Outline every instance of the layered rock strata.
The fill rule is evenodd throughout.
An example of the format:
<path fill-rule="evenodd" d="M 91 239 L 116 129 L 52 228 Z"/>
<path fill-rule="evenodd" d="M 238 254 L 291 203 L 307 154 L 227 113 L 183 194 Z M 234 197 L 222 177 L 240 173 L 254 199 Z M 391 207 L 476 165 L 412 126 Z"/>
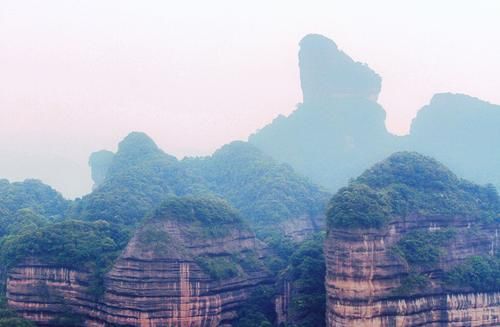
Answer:
<path fill-rule="evenodd" d="M 332 200 L 328 215 L 329 226 L 324 249 L 327 268 L 326 282 L 327 298 L 326 326 L 500 326 L 500 289 L 498 283 L 498 258 L 500 209 L 497 192 L 490 187 L 484 188 L 459 179 L 432 159 L 415 154 L 403 153 L 394 155 L 366 172 L 348 187 L 340 190 Z M 479 264 L 469 266 L 468 270 L 456 270 L 466 264 L 474 258 Z M 452 282 L 461 272 L 463 278 L 460 284 Z M 486 263 L 495 261 L 497 266 L 486 267 Z M 487 281 L 479 280 L 492 277 Z M 465 278 L 472 279 L 470 283 Z"/>
<path fill-rule="evenodd" d="M 51 325 L 54 319 L 68 313 L 75 317 L 81 317 L 81 326 L 138 326 L 142 327 L 165 326 L 230 326 L 237 313 L 256 286 L 272 282 L 270 275 L 257 263 L 263 254 L 263 247 L 248 230 L 234 223 L 227 223 L 223 232 L 217 237 L 211 237 L 195 222 L 187 223 L 177 218 L 164 218 L 152 220 L 137 232 L 105 278 L 103 295 L 98 300 L 89 294 L 90 273 L 83 271 L 70 270 L 32 262 L 17 266 L 11 270 L 7 283 L 7 295 L 9 306 L 25 317 L 41 325 Z M 228 274 L 222 264 L 233 269 Z M 254 266 L 248 263 L 257 262 Z"/>
<path fill-rule="evenodd" d="M 485 254 L 496 248 L 499 242 L 498 230 L 476 225 L 473 219 L 458 217 L 451 221 L 444 217 L 431 217 L 411 216 L 392 223 L 383 230 L 362 230 L 352 231 L 341 229 L 330 230 L 325 245 L 325 256 L 327 264 L 327 272 L 326 285 L 328 297 L 327 314 L 328 326 L 498 326 L 500 322 L 500 292 L 478 292 L 464 291 L 446 292 L 441 286 L 441 279 L 444 271 L 462 262 L 469 256 Z M 405 234 L 422 229 L 433 231 L 446 228 L 454 228 L 457 233 L 441 257 L 438 267 L 422 271 L 430 280 L 430 284 L 424 289 L 419 289 L 407 296 L 395 293 L 408 274 L 408 267 L 394 255 L 393 247 Z"/>

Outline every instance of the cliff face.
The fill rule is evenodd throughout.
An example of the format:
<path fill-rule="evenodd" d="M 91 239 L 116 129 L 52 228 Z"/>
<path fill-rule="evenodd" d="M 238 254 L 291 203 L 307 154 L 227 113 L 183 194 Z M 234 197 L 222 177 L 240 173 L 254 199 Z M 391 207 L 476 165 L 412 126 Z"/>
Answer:
<path fill-rule="evenodd" d="M 104 279 L 104 293 L 97 301 L 89 293 L 90 273 L 32 263 L 18 266 L 11 270 L 7 283 L 7 296 L 9 305 L 23 316 L 40 324 L 50 325 L 53 319 L 67 313 L 82 316 L 81 326 L 220 326 L 229 325 L 236 316 L 236 312 L 244 303 L 256 286 L 273 282 L 260 264 L 264 249 L 251 232 L 234 221 L 222 223 L 225 229 L 208 232 L 199 225 L 199 221 L 193 221 L 184 217 L 170 219 L 171 212 L 162 217 L 154 218 L 138 230 Z"/>
<path fill-rule="evenodd" d="M 112 162 L 114 155 L 112 151 L 103 150 L 92 153 L 89 159 L 88 163 L 91 169 L 91 176 L 94 183 L 92 189 L 94 190 L 100 185 L 104 182 L 107 172 Z"/>
<path fill-rule="evenodd" d="M 479 187 L 471 194 L 460 186 L 464 183 L 425 157 L 410 154 L 405 160 L 400 160 L 404 155 L 396 155 L 368 171 L 349 187 L 340 191 L 332 201 L 329 213 L 329 227 L 324 249 L 327 268 L 326 282 L 327 298 L 327 326 L 498 326 L 500 322 L 500 290 L 498 278 L 498 254 L 499 236 L 498 195 L 492 191 L 489 201 L 482 197 Z M 386 198 L 376 199 L 373 194 L 364 199 L 352 196 L 358 183 L 370 188 Z M 423 176 L 434 174 L 433 183 L 444 184 L 447 179 L 449 184 L 441 189 L 424 186 L 418 182 L 418 176 Z M 404 201 L 396 200 L 395 189 L 412 184 L 414 193 L 407 192 Z M 492 208 L 494 220 L 484 219 L 485 215 L 476 213 L 485 207 Z M 385 222 L 378 227 L 375 218 L 377 204 L 386 216 L 379 216 Z M 454 205 L 454 194 L 464 203 L 470 204 L 466 211 Z M 453 203 L 449 206 L 435 206 L 434 198 L 446 198 L 445 203 Z M 415 203 L 416 199 L 421 199 L 423 192 L 429 193 L 426 202 L 432 206 Z M 394 207 L 396 203 L 402 206 L 404 202 L 412 203 L 407 210 L 399 211 Z M 482 264 L 467 266 L 469 270 L 460 268 L 468 264 L 472 259 Z M 345 215 L 352 208 L 358 208 L 352 218 Z M 496 266 L 480 268 L 484 264 L 495 260 Z M 376 174 L 381 174 L 387 184 L 382 186 Z M 470 283 L 467 278 L 485 275 Z M 460 272 L 461 283 L 453 283 Z M 370 210 L 358 210 L 370 205 Z M 342 201 L 349 195 L 348 202 Z M 471 202 L 465 201 L 471 195 Z M 383 201 L 389 202 L 389 209 Z M 403 164 L 409 169 L 401 168 Z"/>
<path fill-rule="evenodd" d="M 464 217 L 456 217 L 452 221 L 446 217 L 432 217 L 410 216 L 394 222 L 382 230 L 364 230 L 352 231 L 341 229 L 330 230 L 325 245 L 325 254 L 327 266 L 326 286 L 328 295 L 327 302 L 327 318 L 329 326 L 410 326 L 447 324 L 447 326 L 497 326 L 500 322 L 500 292 L 446 291 L 443 287 L 440 279 L 445 271 L 463 262 L 468 256 L 488 254 L 499 245 L 498 229 L 479 225 L 475 220 Z M 408 267 L 393 254 L 393 247 L 405 235 L 413 231 L 422 230 L 434 231 L 453 227 L 457 233 L 442 255 L 437 266 L 420 272 L 430 279 L 426 287 L 405 295 L 396 294 L 398 289 L 409 273 Z"/>

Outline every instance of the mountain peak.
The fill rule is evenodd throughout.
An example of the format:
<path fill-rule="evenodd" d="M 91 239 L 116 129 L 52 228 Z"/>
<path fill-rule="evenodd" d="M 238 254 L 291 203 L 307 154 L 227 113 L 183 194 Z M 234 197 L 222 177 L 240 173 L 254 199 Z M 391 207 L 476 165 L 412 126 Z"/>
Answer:
<path fill-rule="evenodd" d="M 299 64 L 300 69 L 301 85 L 303 93 L 304 103 L 330 102 L 331 98 L 340 97 L 361 97 L 376 100 L 381 88 L 381 77 L 365 64 L 355 61 L 350 57 L 339 49 L 334 41 L 324 36 L 317 34 L 309 34 L 300 41 Z"/>
<path fill-rule="evenodd" d="M 131 151 L 129 150 L 136 151 L 137 149 L 141 149 L 144 151 L 156 151 L 159 149 L 155 142 L 145 133 L 135 131 L 128 134 L 119 144 L 118 149 L 119 152 L 126 151 Z"/>

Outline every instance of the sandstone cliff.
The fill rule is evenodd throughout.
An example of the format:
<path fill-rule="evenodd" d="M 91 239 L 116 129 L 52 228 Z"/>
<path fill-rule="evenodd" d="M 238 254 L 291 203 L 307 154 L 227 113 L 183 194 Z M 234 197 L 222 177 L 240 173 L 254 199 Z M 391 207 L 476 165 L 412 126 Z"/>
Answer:
<path fill-rule="evenodd" d="M 369 170 L 348 187 L 340 190 L 332 200 L 329 212 L 329 227 L 324 249 L 327 267 L 326 285 L 327 293 L 327 326 L 498 326 L 500 322 L 500 293 L 498 256 L 500 207 L 497 192 L 491 187 L 481 187 L 458 179 L 434 160 L 416 154 L 400 153 Z"/>
<path fill-rule="evenodd" d="M 256 286 L 272 282 L 269 275 L 259 261 L 264 254 L 264 247 L 234 213 L 219 200 L 190 198 L 186 199 L 173 199 L 166 204 L 136 232 L 124 251 L 105 276 L 103 294 L 97 299 L 88 292 L 91 276 L 90 271 L 57 267 L 34 261 L 27 261 L 11 270 L 7 283 L 7 297 L 9 306 L 25 317 L 43 325 L 52 325 L 55 319 L 70 313 L 81 321 L 74 320 L 74 325 L 95 326 L 229 326 L 236 317 L 236 313 Z M 218 220 L 217 228 L 206 228 L 209 220 Z"/>

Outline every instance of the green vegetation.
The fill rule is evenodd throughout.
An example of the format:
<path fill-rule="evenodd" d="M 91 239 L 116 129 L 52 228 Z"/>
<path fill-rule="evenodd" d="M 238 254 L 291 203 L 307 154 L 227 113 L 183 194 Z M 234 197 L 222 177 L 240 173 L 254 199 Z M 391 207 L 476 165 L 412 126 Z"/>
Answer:
<path fill-rule="evenodd" d="M 210 157 L 200 158 L 190 158 L 180 161 L 160 150 L 148 136 L 142 133 L 131 133 L 120 144 L 117 153 L 113 156 L 109 155 L 110 163 L 106 162 L 104 167 L 95 167 L 100 186 L 92 193 L 75 202 L 71 216 L 85 220 L 106 220 L 113 223 L 128 226 L 137 226 L 149 212 L 155 209 L 158 203 L 171 196 L 217 196 L 223 198 L 240 211 L 242 215 L 261 236 L 267 236 L 279 228 L 279 224 L 269 224 L 306 215 L 318 216 L 323 214 L 325 204 L 330 195 L 304 178 L 298 175 L 287 165 L 279 164 L 248 143 L 235 142 L 223 147 Z M 106 176 L 102 176 L 102 170 L 106 170 Z"/>
<path fill-rule="evenodd" d="M 248 229 L 236 210 L 229 205 L 225 200 L 212 196 L 197 197 L 189 196 L 184 197 L 171 197 L 164 201 L 155 212 L 153 219 L 157 220 L 168 219 L 174 220 L 189 226 L 193 236 L 200 236 L 214 238 L 224 236 L 232 229 L 236 228 L 242 230 Z"/>
<path fill-rule="evenodd" d="M 35 325 L 31 322 L 20 317 L 13 311 L 7 308 L 6 299 L 2 296 L 0 296 L 0 327 L 34 327 Z"/>
<path fill-rule="evenodd" d="M 90 194 L 75 202 L 72 212 L 72 216 L 91 221 L 100 220 L 106 220 L 114 224 L 125 226 L 137 226 L 148 213 L 156 208 L 157 204 L 169 196 L 208 193 L 200 178 L 191 175 L 176 158 L 161 151 L 147 135 L 135 132 L 128 135 L 119 145 L 118 151 L 113 157 L 112 161 L 109 165 L 105 178 L 97 189 Z"/>
<path fill-rule="evenodd" d="M 128 238 L 123 232 L 114 228 L 108 223 L 104 221 L 98 221 L 94 223 L 68 220 L 60 223 L 56 223 L 24 233 L 4 238 L 1 244 L 1 262 L 7 266 L 11 266 L 27 258 L 35 258 L 41 261 L 70 268 L 81 268 L 100 260 L 106 261 L 110 258 L 115 256 L 117 251 L 122 248 Z"/>
<path fill-rule="evenodd" d="M 393 294 L 399 296 L 407 296 L 416 290 L 422 290 L 429 285 L 429 281 L 428 277 L 422 274 L 416 273 L 411 273 L 403 279 L 400 286 L 393 291 Z"/>
<path fill-rule="evenodd" d="M 239 272 L 238 265 L 234 261 L 234 259 L 230 256 L 201 256 L 196 258 L 196 262 L 199 267 L 213 279 L 219 281 L 231 278 L 238 276 Z"/>
<path fill-rule="evenodd" d="M 256 255 L 257 254 L 250 252 L 252 251 L 246 251 L 233 256 L 233 261 L 237 263 L 243 270 L 246 273 L 258 271 L 262 269 L 265 269 L 265 265 L 261 261 Z"/>
<path fill-rule="evenodd" d="M 325 273 L 325 263 L 323 255 L 323 247 L 324 235 L 318 234 L 300 243 L 293 243 L 288 238 L 279 237 L 271 238 L 269 244 L 273 254 L 265 263 L 268 268 L 279 280 L 274 287 L 267 286 L 258 288 L 247 303 L 239 312 L 239 318 L 235 326 L 272 326 L 275 321 L 274 300 L 278 294 L 282 294 L 285 281 L 289 283 L 291 290 L 291 304 L 289 309 L 290 327 L 318 327 L 325 326 L 325 313 L 326 297 L 324 285 Z"/>
<path fill-rule="evenodd" d="M 47 264 L 51 264 L 74 269 L 84 269 L 93 273 L 93 277 L 90 282 L 90 293 L 98 297 L 103 292 L 103 277 L 127 242 L 128 234 L 124 231 L 115 227 L 104 221 L 88 222 L 69 220 L 58 223 L 54 223 L 17 234 L 4 237 L 0 243 L 0 261 L 4 267 L 9 268 L 27 259 L 35 259 Z"/>
<path fill-rule="evenodd" d="M 340 190 L 332 199 L 327 213 L 329 227 L 357 228 L 382 227 L 390 219 L 411 214 L 428 215 L 467 216 L 476 218 L 482 222 L 489 223 L 500 221 L 500 198 L 495 188 L 491 185 L 481 186 L 459 179 L 445 167 L 433 159 L 416 153 L 400 152 L 393 155 L 369 169 L 347 187 Z"/>
<path fill-rule="evenodd" d="M 241 308 L 238 312 L 238 318 L 234 324 L 235 327 L 272 327 L 275 319 L 275 313 L 273 300 L 276 293 L 274 289 L 270 286 L 258 286 L 252 293 L 246 305 Z"/>
<path fill-rule="evenodd" d="M 479 292 L 484 291 L 490 292 L 500 290 L 500 257 L 497 253 L 497 256 L 474 256 L 470 257 L 463 263 L 455 267 L 446 275 L 445 279 L 448 285 L 461 288 L 467 287 Z"/>
<path fill-rule="evenodd" d="M 354 184 L 349 187 L 343 188 L 332 198 L 327 214 L 329 224 L 334 227 L 355 228 L 379 228 L 383 226 L 387 220 L 390 210 L 388 204 L 383 196 L 364 184 Z"/>
<path fill-rule="evenodd" d="M 323 254 L 323 247 L 324 235 L 317 235 L 303 242 L 294 252 L 290 258 L 290 263 L 287 274 L 292 286 L 292 301 L 290 309 L 290 318 L 295 322 L 294 327 L 318 327 L 325 326 L 326 294 L 324 284 L 326 271 L 325 266 L 325 260 Z"/>
<path fill-rule="evenodd" d="M 245 142 L 233 142 L 216 151 L 213 156 L 205 158 L 193 158 L 182 161 L 192 173 L 203 177 L 209 190 L 227 200 L 245 216 L 261 237 L 269 236 L 279 226 L 273 224 L 291 218 L 295 218 L 305 215 L 317 216 L 323 214 L 324 208 L 330 195 L 319 187 L 297 174 L 290 166 L 278 163 L 255 147 Z"/>
<path fill-rule="evenodd" d="M 69 206 L 69 202 L 53 189 L 37 180 L 27 180 L 23 182 L 10 183 L 6 180 L 0 180 L 0 239 L 6 235 L 19 233 L 24 230 L 45 225 L 50 222 L 62 219 Z"/>
<path fill-rule="evenodd" d="M 147 248 L 152 250 L 156 255 L 167 250 L 171 242 L 168 233 L 163 230 L 159 229 L 153 225 L 146 224 L 138 233 L 138 240 L 141 244 Z"/>
<path fill-rule="evenodd" d="M 51 218 L 61 218 L 69 207 L 70 201 L 65 200 L 60 194 L 50 187 L 37 180 L 28 179 L 23 182 L 10 183 L 4 179 L 0 181 L 0 213 L 4 214 L 15 213 L 18 209 L 29 208 L 38 214 Z"/>
<path fill-rule="evenodd" d="M 428 230 L 414 231 L 407 234 L 393 247 L 394 252 L 404 259 L 411 268 L 432 268 L 437 264 L 442 251 L 442 247 L 448 242 L 452 240 L 455 233 L 453 230 L 447 229 L 448 230 L 426 231 Z"/>

